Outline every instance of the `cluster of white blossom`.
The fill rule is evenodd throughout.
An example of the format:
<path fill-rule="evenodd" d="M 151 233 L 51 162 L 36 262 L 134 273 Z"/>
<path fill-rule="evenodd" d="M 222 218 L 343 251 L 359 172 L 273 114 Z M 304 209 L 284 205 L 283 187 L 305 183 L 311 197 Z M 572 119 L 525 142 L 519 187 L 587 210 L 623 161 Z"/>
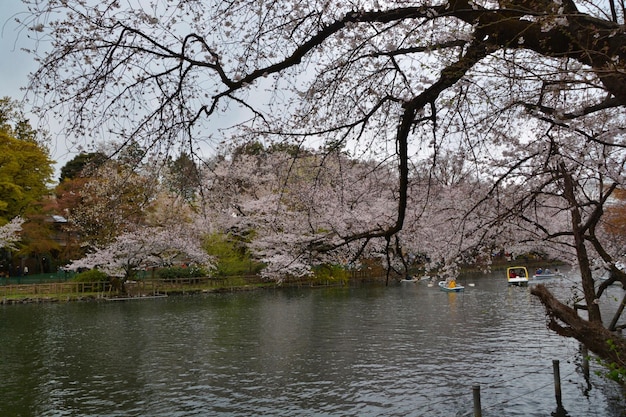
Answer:
<path fill-rule="evenodd" d="M 177 227 L 144 227 L 132 232 L 127 232 L 120 235 L 110 244 L 105 247 L 96 249 L 83 258 L 73 262 L 65 269 L 74 270 L 89 269 L 96 268 L 114 277 L 128 277 L 131 272 L 135 270 L 185 264 L 190 265 L 197 265 L 208 269 L 212 268 L 212 260 L 202 248 L 200 237 L 182 225 Z"/>
<path fill-rule="evenodd" d="M 16 217 L 6 224 L 0 227 L 0 248 L 5 248 L 10 249 L 14 248 L 15 243 L 19 241 L 20 237 L 19 233 L 22 229 L 22 225 L 25 221 L 20 217 Z"/>

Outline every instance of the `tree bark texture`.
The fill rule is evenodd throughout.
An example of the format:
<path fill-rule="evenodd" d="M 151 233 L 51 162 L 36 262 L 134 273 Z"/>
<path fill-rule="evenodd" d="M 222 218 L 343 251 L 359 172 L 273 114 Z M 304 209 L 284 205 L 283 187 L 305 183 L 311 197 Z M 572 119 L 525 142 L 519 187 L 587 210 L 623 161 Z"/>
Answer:
<path fill-rule="evenodd" d="M 580 317 L 574 309 L 562 303 L 554 297 L 554 296 L 544 285 L 540 284 L 530 289 L 532 294 L 538 297 L 546 309 L 548 328 L 562 336 L 575 338 L 579 341 L 599 357 L 609 363 L 615 364 L 622 368 L 626 368 L 626 340 L 619 335 L 610 331 L 603 327 L 602 323 L 589 321 Z"/>

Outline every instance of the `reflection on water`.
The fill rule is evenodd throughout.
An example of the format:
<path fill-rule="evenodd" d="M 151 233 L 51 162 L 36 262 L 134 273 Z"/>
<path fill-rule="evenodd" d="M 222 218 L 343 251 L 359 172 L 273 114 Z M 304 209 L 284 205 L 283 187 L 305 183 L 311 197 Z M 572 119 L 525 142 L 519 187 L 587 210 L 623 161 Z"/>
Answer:
<path fill-rule="evenodd" d="M 463 293 L 445 293 L 424 284 L 406 283 L 397 286 L 332 289 L 295 289 L 137 301 L 10 306 L 0 307 L 0 415 L 163 416 L 241 416 L 258 415 L 289 416 L 472 416 L 472 384 L 481 385 L 483 416 L 548 416 L 556 410 L 551 360 L 560 360 L 563 404 L 570 416 L 619 416 L 625 404 L 616 387 L 598 378 L 592 368 L 588 384 L 580 371 L 582 355 L 576 342 L 559 337 L 546 329 L 543 309 L 526 288 L 507 287 L 505 280 L 480 276 Z M 566 295 L 570 285 L 565 280 L 548 283 L 555 292 Z M 616 287 L 610 289 L 618 300 L 623 291 Z"/>

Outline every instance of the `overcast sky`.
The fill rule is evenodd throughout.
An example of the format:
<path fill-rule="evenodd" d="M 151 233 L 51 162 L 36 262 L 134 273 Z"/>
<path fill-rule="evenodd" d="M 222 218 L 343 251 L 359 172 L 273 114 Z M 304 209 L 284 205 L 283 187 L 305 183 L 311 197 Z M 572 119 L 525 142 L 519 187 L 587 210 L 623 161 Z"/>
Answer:
<path fill-rule="evenodd" d="M 29 33 L 16 22 L 16 18 L 23 22 L 29 20 L 28 8 L 19 0 L 0 0 L 0 97 L 8 96 L 21 102 L 25 97 L 23 89 L 27 87 L 29 73 L 37 70 L 37 64 L 34 60 L 32 55 L 22 49 L 36 49 L 36 43 L 28 37 Z M 76 148 L 69 145 L 69 143 L 61 133 L 60 124 L 54 120 L 48 120 L 42 124 L 30 111 L 29 105 L 25 102 L 24 109 L 33 127 L 46 129 L 50 134 L 52 141 L 49 146 L 52 159 L 56 161 L 56 173 L 54 178 L 56 182 L 61 167 L 75 156 L 79 152 Z M 214 151 L 212 146 L 206 151 L 209 155 Z M 236 109 L 229 112 L 237 116 Z M 39 46 L 45 47 L 45 43 Z"/>
<path fill-rule="evenodd" d="M 31 57 L 26 53 L 20 50 L 20 47 L 28 45 L 28 41 L 24 32 L 19 33 L 19 28 L 14 19 L 18 14 L 26 9 L 20 0 L 3 0 L 0 9 L 1 26 L 0 39 L 1 56 L 0 63 L 0 88 L 2 96 L 9 96 L 15 99 L 19 99 L 24 95 L 19 89 L 27 84 L 27 72 L 35 68 L 35 64 Z"/>
<path fill-rule="evenodd" d="M 37 67 L 36 63 L 31 55 L 23 51 L 22 48 L 34 48 L 34 43 L 28 39 L 26 31 L 20 29 L 19 25 L 15 22 L 15 18 L 22 20 L 27 20 L 26 7 L 20 0 L 0 0 L 0 97 L 8 96 L 21 102 L 25 94 L 21 89 L 26 87 L 28 82 L 28 73 L 34 71 Z M 46 124 L 45 129 L 49 131 L 53 141 L 50 145 L 51 157 L 57 161 L 56 167 L 58 172 L 59 168 L 75 155 L 68 152 L 64 139 L 58 137 L 60 128 L 52 124 Z M 29 107 L 26 102 L 24 109 L 31 120 L 31 125 L 38 128 L 39 122 L 32 114 L 28 113 Z M 57 180 L 58 175 L 53 179 Z"/>

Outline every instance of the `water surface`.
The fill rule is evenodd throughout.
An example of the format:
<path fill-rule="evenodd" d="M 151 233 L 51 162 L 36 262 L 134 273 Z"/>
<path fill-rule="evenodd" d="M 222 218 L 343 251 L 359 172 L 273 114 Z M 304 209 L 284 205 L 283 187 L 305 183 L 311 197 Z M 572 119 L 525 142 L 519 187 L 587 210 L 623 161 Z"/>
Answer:
<path fill-rule="evenodd" d="M 483 416 L 548 416 L 556 410 L 552 369 L 554 358 L 561 362 L 563 405 L 570 416 L 620 416 L 626 405 L 616 387 L 596 375 L 594 363 L 588 380 L 580 368 L 582 356 L 578 343 L 558 336 L 546 329 L 543 309 L 526 288 L 508 287 L 503 279 L 486 276 L 461 281 L 474 284 L 463 293 L 445 293 L 421 283 L 392 286 L 328 289 L 291 289 L 181 297 L 125 302 L 98 302 L 0 306 L 0 416 L 455 416 L 472 415 L 472 385 L 481 385 Z M 571 284 L 566 280 L 556 280 L 547 284 L 563 297 L 569 296 Z M 620 288 L 612 286 L 606 310 L 624 293 Z"/>

